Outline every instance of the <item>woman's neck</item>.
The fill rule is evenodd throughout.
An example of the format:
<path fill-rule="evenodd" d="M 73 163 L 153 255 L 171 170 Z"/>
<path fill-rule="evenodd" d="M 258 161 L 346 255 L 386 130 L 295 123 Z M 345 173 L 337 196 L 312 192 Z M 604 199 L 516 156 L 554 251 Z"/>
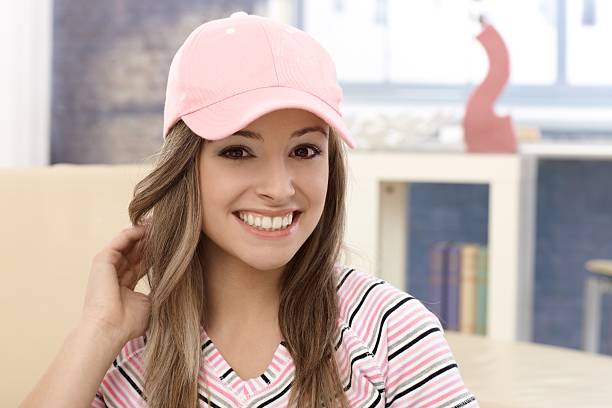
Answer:
<path fill-rule="evenodd" d="M 205 325 L 207 329 L 217 329 L 222 325 L 225 330 L 235 332 L 252 329 L 263 326 L 278 327 L 278 312 L 280 293 L 280 279 L 284 268 L 265 271 L 257 270 L 237 260 L 224 259 L 222 263 L 212 259 L 207 259 L 204 268 L 205 300 L 206 320 Z"/>

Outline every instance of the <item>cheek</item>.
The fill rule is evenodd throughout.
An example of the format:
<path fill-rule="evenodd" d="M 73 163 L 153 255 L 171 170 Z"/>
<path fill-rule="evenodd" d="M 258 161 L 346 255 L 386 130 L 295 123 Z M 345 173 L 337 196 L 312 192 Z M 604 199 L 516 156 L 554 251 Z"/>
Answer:
<path fill-rule="evenodd" d="M 325 199 L 327 191 L 328 179 L 328 171 L 327 166 L 317 169 L 313 169 L 310 171 L 305 179 L 304 190 L 313 206 L 321 208 L 324 206 Z"/>
<path fill-rule="evenodd" d="M 229 176 L 227 172 L 217 171 L 213 168 L 203 168 L 201 174 L 199 185 L 200 189 L 202 210 L 204 218 L 211 217 L 214 215 L 219 215 L 219 211 L 226 211 L 231 200 L 238 188 L 234 179 Z"/>

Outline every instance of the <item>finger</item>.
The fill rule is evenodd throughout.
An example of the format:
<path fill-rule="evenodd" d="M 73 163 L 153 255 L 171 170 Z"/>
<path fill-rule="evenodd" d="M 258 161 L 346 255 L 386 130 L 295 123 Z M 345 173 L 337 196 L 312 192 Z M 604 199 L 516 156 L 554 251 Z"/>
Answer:
<path fill-rule="evenodd" d="M 145 243 L 144 236 L 141 236 L 136 243 L 132 249 L 128 253 L 126 256 L 127 260 L 130 265 L 135 265 L 139 263 L 143 256 L 143 252 Z"/>
<path fill-rule="evenodd" d="M 136 244 L 124 259 L 121 267 L 123 268 L 119 274 L 120 276 L 120 285 L 133 289 L 140 280 L 146 273 L 142 260 L 144 255 L 144 251 L 145 241 L 143 236 Z"/>
<path fill-rule="evenodd" d="M 134 274 L 134 279 L 130 282 L 128 287 L 132 290 L 134 290 L 134 289 L 138 283 L 147 273 L 147 272 L 142 266 L 142 264 L 139 264 L 137 268 L 135 269 Z"/>
<path fill-rule="evenodd" d="M 133 250 L 144 232 L 144 227 L 140 226 L 135 226 L 137 227 L 125 228 L 96 256 L 97 259 L 110 264 L 116 272 L 118 280 L 121 281 L 127 270 L 130 270 L 130 262 L 128 258 L 129 253 Z"/>
<path fill-rule="evenodd" d="M 144 268 L 144 264 L 141 260 L 135 264 L 131 264 L 129 268 L 121 274 L 120 281 L 120 285 L 125 286 L 133 290 L 136 285 L 140 280 L 146 274 L 146 270 Z"/>
<path fill-rule="evenodd" d="M 136 226 L 125 228 L 116 236 L 114 237 L 104 249 L 118 252 L 126 257 L 144 234 L 145 230 L 145 226 L 137 225 Z"/>
<path fill-rule="evenodd" d="M 137 272 L 135 268 L 133 268 L 124 272 L 120 278 L 119 283 L 122 286 L 128 287 L 128 288 L 132 289 L 132 285 L 136 286 L 135 285 L 134 281 L 136 280 Z"/>

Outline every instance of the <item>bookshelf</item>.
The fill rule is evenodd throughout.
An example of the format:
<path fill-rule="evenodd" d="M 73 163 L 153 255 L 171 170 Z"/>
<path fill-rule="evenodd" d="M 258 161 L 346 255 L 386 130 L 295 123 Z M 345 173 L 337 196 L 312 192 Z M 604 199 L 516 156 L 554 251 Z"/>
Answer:
<path fill-rule="evenodd" d="M 348 153 L 347 220 L 345 242 L 361 256 L 351 260 L 351 264 L 371 272 L 399 288 L 406 290 L 410 273 L 407 269 L 409 233 L 409 199 L 410 183 L 417 182 L 470 184 L 489 184 L 489 210 L 488 243 L 489 253 L 487 315 L 487 336 L 498 340 L 531 341 L 531 318 L 533 299 L 534 228 L 537 173 L 537 157 L 532 155 L 443 153 L 427 153 L 355 150 Z"/>

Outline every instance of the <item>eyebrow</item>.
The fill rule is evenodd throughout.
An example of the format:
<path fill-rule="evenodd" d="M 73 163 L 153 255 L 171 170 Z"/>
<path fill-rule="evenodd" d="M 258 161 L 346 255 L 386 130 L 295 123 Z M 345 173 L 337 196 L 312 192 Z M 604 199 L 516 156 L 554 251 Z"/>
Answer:
<path fill-rule="evenodd" d="M 320 132 L 326 137 L 328 136 L 326 131 L 320 126 L 312 126 L 310 127 L 306 127 L 295 131 L 291 134 L 290 138 L 299 137 L 307 133 L 312 132 Z M 262 135 L 256 132 L 251 131 L 247 130 L 240 130 L 230 135 L 232 136 L 236 135 L 243 136 L 248 138 L 252 138 L 263 141 Z"/>

